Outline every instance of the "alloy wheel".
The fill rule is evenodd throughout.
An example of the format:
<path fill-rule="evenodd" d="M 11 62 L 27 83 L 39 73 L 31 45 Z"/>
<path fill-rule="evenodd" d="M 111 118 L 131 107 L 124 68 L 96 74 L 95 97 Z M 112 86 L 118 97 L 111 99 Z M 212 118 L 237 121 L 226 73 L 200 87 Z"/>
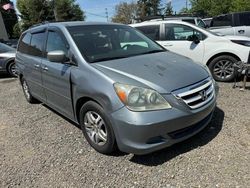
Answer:
<path fill-rule="evenodd" d="M 234 73 L 233 64 L 234 63 L 228 60 L 221 60 L 217 62 L 214 66 L 213 72 L 215 76 L 216 76 L 221 79 L 225 79 L 231 77 Z"/>
<path fill-rule="evenodd" d="M 104 121 L 101 116 L 97 113 L 93 111 L 89 111 L 85 114 L 84 119 L 84 126 L 86 130 L 87 134 L 91 141 L 97 145 L 102 146 L 107 142 L 107 128 Z"/>

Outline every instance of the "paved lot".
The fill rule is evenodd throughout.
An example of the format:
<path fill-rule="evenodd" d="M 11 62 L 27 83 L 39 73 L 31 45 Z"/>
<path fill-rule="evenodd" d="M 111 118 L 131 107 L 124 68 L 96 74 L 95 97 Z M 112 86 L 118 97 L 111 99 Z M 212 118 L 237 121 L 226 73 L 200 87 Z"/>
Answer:
<path fill-rule="evenodd" d="M 16 79 L 1 77 L 0 82 L 0 187 L 243 187 L 250 186 L 250 90 L 243 92 L 231 88 L 232 84 L 220 84 L 220 95 L 218 101 L 218 107 L 212 122 L 206 129 L 191 139 L 161 151 L 145 156 L 137 156 L 130 154 L 119 153 L 115 156 L 104 156 L 94 151 L 83 138 L 81 131 L 77 126 L 72 124 L 43 105 L 31 105 L 26 102 Z"/>

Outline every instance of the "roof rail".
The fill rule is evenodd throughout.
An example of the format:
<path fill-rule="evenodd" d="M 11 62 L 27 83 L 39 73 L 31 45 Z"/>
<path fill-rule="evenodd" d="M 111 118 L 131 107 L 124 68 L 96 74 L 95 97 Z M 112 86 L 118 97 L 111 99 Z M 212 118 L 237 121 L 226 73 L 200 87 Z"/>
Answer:
<path fill-rule="evenodd" d="M 197 15 L 191 14 L 177 14 L 179 15 L 174 15 L 168 16 L 162 15 L 148 16 L 141 18 L 136 19 L 143 22 L 146 21 L 159 21 L 167 19 L 177 19 L 181 17 L 198 17 Z"/>

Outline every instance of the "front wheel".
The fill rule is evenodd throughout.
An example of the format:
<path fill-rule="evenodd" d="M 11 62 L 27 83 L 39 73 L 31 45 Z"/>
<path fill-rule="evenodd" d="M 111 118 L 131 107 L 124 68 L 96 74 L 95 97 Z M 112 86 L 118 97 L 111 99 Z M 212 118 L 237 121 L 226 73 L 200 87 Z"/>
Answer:
<path fill-rule="evenodd" d="M 111 154 L 116 149 L 115 136 L 110 122 L 105 112 L 101 106 L 94 102 L 90 101 L 83 105 L 80 111 L 80 124 L 84 135 L 89 144 L 97 151 L 104 154 Z"/>
<path fill-rule="evenodd" d="M 215 80 L 218 81 L 225 82 L 232 81 L 235 75 L 234 76 L 234 71 L 233 64 L 239 61 L 235 58 L 231 56 L 227 55 L 221 55 L 223 56 L 219 56 L 213 59 L 209 65 L 210 66 L 208 66 Z"/>

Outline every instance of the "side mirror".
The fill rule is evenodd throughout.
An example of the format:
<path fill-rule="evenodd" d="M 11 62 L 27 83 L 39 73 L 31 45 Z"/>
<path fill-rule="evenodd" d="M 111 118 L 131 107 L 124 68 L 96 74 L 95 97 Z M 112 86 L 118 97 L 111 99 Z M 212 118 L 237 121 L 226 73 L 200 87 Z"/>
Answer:
<path fill-rule="evenodd" d="M 199 44 L 200 42 L 200 40 L 198 36 L 196 35 L 190 35 L 192 36 L 188 36 L 187 40 L 189 41 L 193 41 L 195 44 Z"/>
<path fill-rule="evenodd" d="M 53 62 L 57 62 L 61 63 L 65 62 L 67 58 L 66 59 L 66 55 L 65 52 L 60 50 L 55 50 L 57 51 L 52 51 L 48 52 L 47 57 L 49 61 Z"/>

